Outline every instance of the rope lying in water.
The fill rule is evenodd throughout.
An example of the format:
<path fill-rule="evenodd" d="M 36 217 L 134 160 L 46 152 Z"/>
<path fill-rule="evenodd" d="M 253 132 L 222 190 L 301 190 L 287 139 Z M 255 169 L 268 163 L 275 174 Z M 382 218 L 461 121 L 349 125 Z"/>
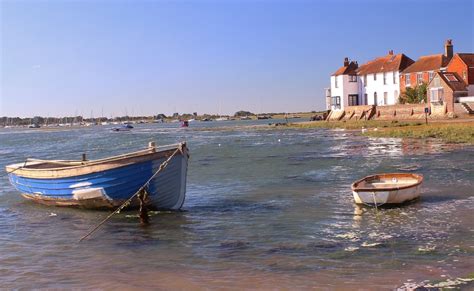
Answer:
<path fill-rule="evenodd" d="M 96 231 L 104 224 L 114 215 L 118 213 L 130 204 L 132 200 L 147 187 L 151 181 L 153 179 L 162 171 L 167 167 L 171 159 L 179 152 L 183 152 L 181 145 L 179 148 L 174 151 L 172 155 L 167 158 L 159 167 L 159 168 L 147 181 L 144 185 L 139 188 L 139 190 L 128 199 L 120 206 L 113 212 L 104 219 L 90 231 L 79 240 L 79 242 L 83 241 L 85 239 L 95 232 Z"/>

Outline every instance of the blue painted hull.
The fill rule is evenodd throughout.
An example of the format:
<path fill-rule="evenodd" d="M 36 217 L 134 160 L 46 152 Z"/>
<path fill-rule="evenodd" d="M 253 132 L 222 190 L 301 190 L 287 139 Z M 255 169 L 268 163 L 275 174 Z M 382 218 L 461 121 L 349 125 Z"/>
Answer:
<path fill-rule="evenodd" d="M 145 161 L 99 172 L 63 178 L 55 178 L 51 179 L 23 177 L 14 173 L 9 174 L 10 183 L 25 197 L 44 204 L 60 206 L 72 206 L 88 208 L 115 208 L 136 193 L 157 170 L 166 157 Z M 175 210 L 181 208 L 184 202 L 186 187 L 187 163 L 187 155 L 177 155 L 172 158 L 167 167 L 150 182 L 148 189 L 150 205 L 158 209 L 170 209 Z"/>

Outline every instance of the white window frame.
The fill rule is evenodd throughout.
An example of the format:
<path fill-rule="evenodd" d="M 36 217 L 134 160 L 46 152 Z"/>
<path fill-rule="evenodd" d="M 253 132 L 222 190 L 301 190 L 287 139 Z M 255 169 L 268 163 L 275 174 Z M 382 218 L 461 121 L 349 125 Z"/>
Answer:
<path fill-rule="evenodd" d="M 394 72 L 396 71 L 392 72 L 393 78 L 393 84 L 397 84 L 396 79 L 396 72 Z"/>
<path fill-rule="evenodd" d="M 431 82 L 431 81 L 434 77 L 435 73 L 433 72 L 429 72 L 429 82 Z"/>
<path fill-rule="evenodd" d="M 338 88 L 338 76 L 335 76 L 335 88 Z"/>
<path fill-rule="evenodd" d="M 411 78 L 410 74 L 405 74 L 405 86 L 407 87 L 411 86 L 411 80 L 410 76 Z"/>
<path fill-rule="evenodd" d="M 386 72 L 383 72 L 383 84 L 386 85 L 387 83 L 386 76 Z"/>
<path fill-rule="evenodd" d="M 432 103 L 440 103 L 442 104 L 444 100 L 444 88 L 442 87 L 433 87 L 435 88 L 430 88 L 430 92 L 429 96 L 431 104 Z M 436 92 L 436 98 L 433 98 L 434 92 Z"/>
<path fill-rule="evenodd" d="M 423 82 L 423 73 L 417 73 L 416 78 L 417 76 L 417 84 L 422 84 Z"/>

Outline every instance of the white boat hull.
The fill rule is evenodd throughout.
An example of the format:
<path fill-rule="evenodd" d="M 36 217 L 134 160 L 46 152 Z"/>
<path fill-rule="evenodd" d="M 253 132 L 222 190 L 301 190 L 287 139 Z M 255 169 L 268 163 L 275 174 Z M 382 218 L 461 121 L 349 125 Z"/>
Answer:
<path fill-rule="evenodd" d="M 355 203 L 360 204 L 378 205 L 389 204 L 399 204 L 410 201 L 416 199 L 420 197 L 421 189 L 421 185 L 416 185 L 418 186 L 402 189 L 397 190 L 379 191 L 353 191 Z"/>

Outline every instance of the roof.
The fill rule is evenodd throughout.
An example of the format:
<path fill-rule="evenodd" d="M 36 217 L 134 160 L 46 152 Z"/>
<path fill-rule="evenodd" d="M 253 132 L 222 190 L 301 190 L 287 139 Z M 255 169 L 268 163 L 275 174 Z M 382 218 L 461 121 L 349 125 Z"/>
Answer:
<path fill-rule="evenodd" d="M 352 61 L 346 66 L 341 67 L 331 76 L 345 75 L 354 74 L 355 76 L 358 65 L 354 62 Z"/>
<path fill-rule="evenodd" d="M 474 67 L 474 53 L 457 53 L 457 54 L 468 67 Z"/>
<path fill-rule="evenodd" d="M 438 72 L 438 74 L 445 83 L 454 91 L 467 91 L 467 89 L 466 85 L 458 74 L 454 72 Z"/>
<path fill-rule="evenodd" d="M 474 53 L 457 53 L 458 57 L 467 65 L 468 69 L 468 84 L 473 85 L 474 83 Z"/>
<path fill-rule="evenodd" d="M 403 73 L 413 73 L 417 72 L 436 71 L 440 70 L 442 67 L 446 67 L 449 61 L 443 54 L 435 54 L 437 55 L 433 55 L 423 56 L 421 57 L 415 62 L 403 71 Z"/>
<path fill-rule="evenodd" d="M 389 53 L 388 55 L 381 57 L 375 59 L 364 64 L 360 66 L 358 70 L 357 70 L 359 75 L 363 75 L 375 73 L 394 71 L 401 71 L 413 63 L 414 61 L 405 55 L 401 54 L 394 55 Z"/>

